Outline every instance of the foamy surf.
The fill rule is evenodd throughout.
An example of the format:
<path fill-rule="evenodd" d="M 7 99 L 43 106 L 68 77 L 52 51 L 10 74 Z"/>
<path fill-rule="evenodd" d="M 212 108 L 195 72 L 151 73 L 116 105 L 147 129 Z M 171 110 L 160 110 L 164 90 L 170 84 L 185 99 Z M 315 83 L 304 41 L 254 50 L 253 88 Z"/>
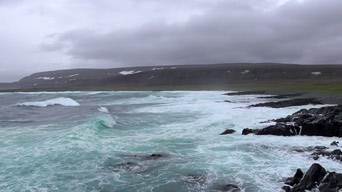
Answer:
<path fill-rule="evenodd" d="M 244 128 L 261 128 L 269 123 L 259 123 L 289 115 L 303 108 L 319 107 L 317 106 L 305 106 L 276 109 L 263 107 L 257 108 L 247 108 L 248 105 L 267 101 L 256 96 L 224 96 L 225 92 L 211 91 L 162 91 L 160 92 L 73 92 L 22 94 L 12 93 L 0 96 L 0 149 L 1 153 L 0 176 L 0 191 L 155 191 L 176 191 L 181 192 L 196 191 L 218 191 L 217 187 L 229 184 L 237 185 L 244 192 L 253 192 L 257 191 L 270 192 L 279 191 L 284 184 L 283 179 L 292 175 L 299 167 L 305 172 L 313 162 L 317 162 L 330 171 L 342 172 L 341 163 L 324 157 L 314 161 L 310 156 L 311 152 L 299 152 L 295 150 L 313 146 L 327 146 L 330 151 L 336 149 L 329 144 L 338 138 L 300 136 L 288 137 L 245 135 L 240 134 Z M 18 103 L 26 102 L 24 106 L 37 106 L 37 100 L 40 106 L 57 103 L 57 98 L 73 98 L 81 103 L 82 107 L 48 107 L 44 108 L 32 107 L 27 109 L 12 107 Z M 227 128 L 235 129 L 236 133 L 229 135 L 219 135 Z M 160 158 L 151 158 L 151 154 L 167 154 Z M 227 99 L 233 102 L 222 102 Z M 56 98 L 52 103 L 50 98 Z"/>
<path fill-rule="evenodd" d="M 76 101 L 70 98 L 60 97 L 61 98 L 57 98 L 44 101 L 34 102 L 26 102 L 17 104 L 17 106 L 28 106 L 41 107 L 45 107 L 54 105 L 71 106 L 80 106 L 80 104 Z"/>

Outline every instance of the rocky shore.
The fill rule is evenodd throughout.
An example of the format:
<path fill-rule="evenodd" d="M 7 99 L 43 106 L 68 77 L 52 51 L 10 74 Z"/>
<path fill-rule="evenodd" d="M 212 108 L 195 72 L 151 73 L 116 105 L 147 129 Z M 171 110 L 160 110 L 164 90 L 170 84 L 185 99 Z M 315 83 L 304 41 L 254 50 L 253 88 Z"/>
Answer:
<path fill-rule="evenodd" d="M 287 192 L 303 192 L 307 190 L 325 192 L 338 192 L 342 190 L 342 174 L 339 173 L 326 171 L 320 164 L 315 163 L 311 165 L 311 166 L 305 174 L 300 170 L 302 169 L 297 169 L 297 170 L 294 176 L 286 179 L 285 184 L 282 189 Z"/>
<path fill-rule="evenodd" d="M 259 135 L 267 135 L 290 136 L 300 135 L 313 136 L 340 137 L 342 137 L 342 104 L 337 106 L 333 106 L 318 108 L 307 109 L 303 109 L 295 113 L 284 118 L 273 120 L 277 124 L 260 129 L 253 129 L 247 128 L 242 131 L 242 134 L 245 135 L 252 133 Z"/>
<path fill-rule="evenodd" d="M 267 121 L 268 122 L 275 122 L 275 124 L 259 129 L 247 128 L 243 129 L 242 134 L 246 135 L 250 134 L 261 135 L 290 136 L 295 136 L 299 135 L 308 136 L 342 137 L 342 105 L 335 105 L 326 107 L 306 109 L 302 109 L 286 117 Z M 320 191 L 323 192 L 337 192 L 342 191 L 342 173 L 330 172 L 317 163 L 313 163 L 305 174 L 301 169 L 297 169 L 296 173 L 291 177 L 287 178 L 284 182 L 283 191 L 288 192 Z M 298 106 L 312 104 L 319 104 L 326 103 L 322 98 L 318 99 L 318 97 L 303 97 L 303 93 L 291 93 L 289 94 L 282 94 L 271 96 L 260 96 L 261 99 L 275 99 L 273 101 L 251 105 L 248 107 L 263 107 L 280 108 L 292 106 Z M 307 152 L 311 153 L 310 158 L 314 160 L 318 160 L 323 157 L 333 161 L 342 162 L 342 152 L 338 141 L 333 141 L 331 144 L 332 149 L 325 146 L 300 147 L 299 146 L 292 150 L 298 152 Z M 251 94 L 253 95 L 262 94 L 267 94 L 264 92 L 247 91 L 245 92 L 239 92 L 224 94 L 228 96 L 245 95 Z M 221 135 L 234 133 L 234 130 L 228 129 L 221 134 Z"/>

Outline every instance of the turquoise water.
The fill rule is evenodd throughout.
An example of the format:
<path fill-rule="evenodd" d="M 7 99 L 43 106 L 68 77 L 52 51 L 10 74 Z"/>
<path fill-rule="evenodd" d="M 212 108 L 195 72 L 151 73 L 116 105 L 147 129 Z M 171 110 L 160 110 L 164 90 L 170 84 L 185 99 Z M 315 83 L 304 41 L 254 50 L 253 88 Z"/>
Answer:
<path fill-rule="evenodd" d="M 300 136 L 292 137 L 260 136 L 251 135 L 243 136 L 241 132 L 243 128 L 266 126 L 259 122 L 288 115 L 304 107 L 294 107 L 282 109 L 260 108 L 246 108 L 251 104 L 267 101 L 256 96 L 224 96 L 221 91 L 175 92 L 73 92 L 51 93 L 0 93 L 0 191 L 177 191 L 220 191 L 223 185 L 232 184 L 237 185 L 243 191 L 279 191 L 285 177 L 293 175 L 297 168 L 307 169 L 314 161 L 309 158 L 309 153 L 298 153 L 293 151 L 293 147 L 322 145 L 329 146 L 330 142 L 337 138 L 309 137 Z M 329 170 L 342 171 L 340 164 L 322 157 L 318 162 Z M 227 128 L 234 128 L 237 132 L 231 135 L 218 135 Z M 162 158 L 150 158 L 150 154 L 162 154 Z M 229 99 L 232 103 L 222 102 Z M 307 108 L 314 106 L 303 106 Z"/>

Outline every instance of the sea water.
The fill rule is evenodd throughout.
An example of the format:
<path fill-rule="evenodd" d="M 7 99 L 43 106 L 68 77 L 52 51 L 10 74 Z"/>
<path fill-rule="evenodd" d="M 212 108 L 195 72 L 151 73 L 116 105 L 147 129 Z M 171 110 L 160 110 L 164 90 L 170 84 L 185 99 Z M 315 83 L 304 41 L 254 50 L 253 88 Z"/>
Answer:
<path fill-rule="evenodd" d="M 314 161 L 310 156 L 310 152 L 295 152 L 295 148 L 321 145 L 333 148 L 328 145 L 336 138 L 298 136 L 292 137 L 241 135 L 243 128 L 261 128 L 269 124 L 260 122 L 287 116 L 302 108 L 321 107 L 311 105 L 278 109 L 259 107 L 249 109 L 249 105 L 271 100 L 258 98 L 258 95 L 240 96 L 227 96 L 221 91 L 166 91 L 164 92 L 66 92 L 10 93 L 0 93 L 0 191 L 154 191 L 172 191 L 176 192 L 189 191 L 220 191 L 225 185 L 232 184 L 237 185 L 242 191 L 251 192 L 257 191 L 268 192 L 281 191 L 285 178 L 293 175 L 298 167 L 305 171 L 315 162 L 319 163 L 328 170 L 342 172 L 342 167 L 340 163 L 324 158 Z M 229 127 L 237 131 L 230 135 L 218 135 Z M 147 158 L 152 154 L 162 154 L 162 158 Z"/>

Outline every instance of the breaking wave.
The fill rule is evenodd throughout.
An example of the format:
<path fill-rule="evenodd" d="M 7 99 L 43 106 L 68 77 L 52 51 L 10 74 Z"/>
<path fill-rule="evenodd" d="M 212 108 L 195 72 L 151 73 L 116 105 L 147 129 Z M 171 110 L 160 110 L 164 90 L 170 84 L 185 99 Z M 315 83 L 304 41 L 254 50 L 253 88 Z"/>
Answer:
<path fill-rule="evenodd" d="M 105 107 L 100 107 L 99 106 L 98 111 L 105 113 L 109 113 L 108 109 Z"/>
<path fill-rule="evenodd" d="M 95 125 L 99 128 L 114 128 L 114 127 L 117 123 L 115 119 L 110 115 L 109 114 L 107 115 L 97 117 L 94 121 Z"/>
<path fill-rule="evenodd" d="M 59 97 L 61 98 L 56 98 L 44 101 L 34 102 L 26 102 L 17 104 L 17 106 L 28 106 L 41 107 L 45 107 L 54 105 L 71 106 L 79 106 L 80 104 L 76 101 L 70 98 Z"/>

